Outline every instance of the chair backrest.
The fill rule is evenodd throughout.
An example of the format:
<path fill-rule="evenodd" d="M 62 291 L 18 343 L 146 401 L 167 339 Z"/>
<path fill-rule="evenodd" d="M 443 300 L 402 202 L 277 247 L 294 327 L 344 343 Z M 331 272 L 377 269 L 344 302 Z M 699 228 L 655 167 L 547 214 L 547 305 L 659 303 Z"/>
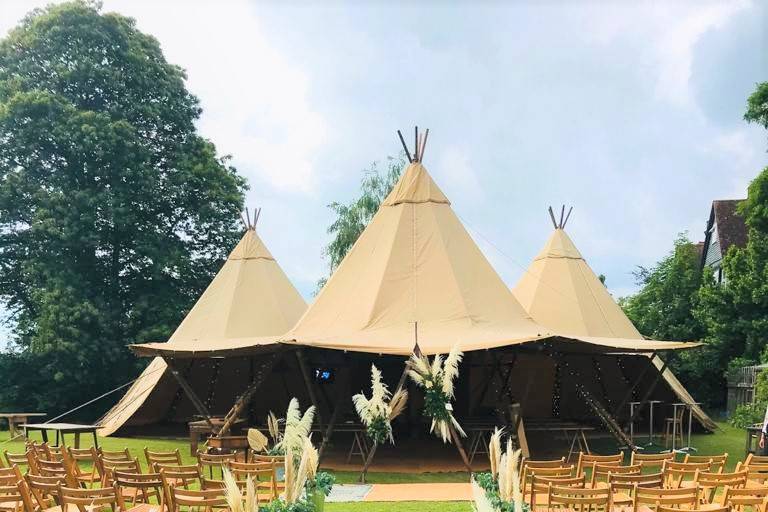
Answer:
<path fill-rule="evenodd" d="M 619 489 L 627 491 L 632 489 L 635 485 L 640 487 L 659 488 L 663 488 L 664 478 L 664 474 L 660 472 L 658 473 L 648 473 L 644 474 L 640 473 L 623 474 L 619 473 L 610 473 L 608 477 L 609 484 L 615 489 Z"/>
<path fill-rule="evenodd" d="M 112 485 L 114 478 L 114 473 L 118 471 L 125 473 L 142 474 L 141 466 L 137 458 L 129 461 L 105 459 L 101 456 L 100 460 L 101 472 L 100 478 L 101 477 L 102 486 L 107 486 Z"/>
<path fill-rule="evenodd" d="M 236 460 L 236 453 L 222 454 L 209 454 L 198 451 L 197 456 L 198 464 L 201 469 L 201 473 L 205 473 L 206 467 L 209 471 L 209 474 L 213 477 L 215 468 L 219 469 L 220 474 L 221 470 L 228 462 Z"/>
<path fill-rule="evenodd" d="M 28 451 L 24 453 L 12 453 L 6 450 L 4 453 L 4 457 L 7 463 L 8 467 L 14 466 L 15 465 L 21 467 L 32 467 L 33 463 L 31 459 L 33 460 L 33 455 Z"/>
<path fill-rule="evenodd" d="M 22 474 L 17 465 L 11 465 L 13 466 L 0 468 L 0 484 L 5 485 L 9 485 L 14 483 L 22 479 Z"/>
<path fill-rule="evenodd" d="M 548 506 L 549 510 L 563 510 L 579 512 L 603 510 L 607 512 L 610 510 L 610 492 L 608 488 L 591 489 L 560 486 L 550 483 L 548 490 Z"/>
<path fill-rule="evenodd" d="M 109 486 L 91 489 L 67 487 L 59 484 L 58 489 L 58 496 L 63 511 L 75 507 L 82 510 L 102 509 L 108 506 L 115 512 L 119 511 L 118 494 L 117 489 L 113 486 Z"/>
<path fill-rule="evenodd" d="M 174 510 L 172 487 L 188 489 L 192 486 L 201 487 L 202 477 L 199 466 L 195 465 L 168 465 L 156 464 L 155 469 L 161 476 L 165 498 L 169 510 Z"/>
<path fill-rule="evenodd" d="M 285 456 L 281 455 L 274 455 L 260 454 L 250 451 L 250 462 L 270 462 L 275 463 L 279 465 L 283 465 L 285 461 Z"/>
<path fill-rule="evenodd" d="M 152 468 L 156 464 L 173 464 L 182 465 L 182 461 L 180 453 L 178 449 L 171 451 L 152 451 L 145 447 L 144 451 L 148 467 Z"/>
<path fill-rule="evenodd" d="M 526 495 L 529 491 L 528 487 L 534 474 L 540 477 L 549 478 L 566 478 L 574 476 L 574 468 L 573 464 L 568 466 L 556 467 L 544 467 L 536 468 L 528 466 L 523 468 L 521 479 L 522 479 L 521 488 L 522 493 Z M 575 475 L 579 477 L 584 475 Z"/>
<path fill-rule="evenodd" d="M 98 449 L 92 448 L 92 450 L 106 459 L 117 460 L 134 460 L 135 457 L 132 456 L 128 448 L 122 450 L 116 451 L 110 451 L 102 449 Z"/>
<path fill-rule="evenodd" d="M 578 462 L 575 474 L 580 475 L 584 473 L 586 469 L 591 469 L 596 464 L 607 466 L 608 465 L 621 465 L 625 455 L 621 452 L 615 455 L 593 455 L 580 452 L 579 455 Z"/>
<path fill-rule="evenodd" d="M 62 476 L 46 476 L 31 474 L 26 474 L 25 478 L 31 494 L 31 496 L 36 504 L 35 510 L 45 510 L 53 506 L 58 498 L 58 485 L 67 485 L 66 478 Z"/>
<path fill-rule="evenodd" d="M 23 480 L 20 480 L 15 483 L 8 485 L 0 485 L 0 499 L 6 511 L 11 510 L 14 512 L 22 511 L 27 512 L 32 512 L 34 508 L 32 500 L 27 487 Z"/>
<path fill-rule="evenodd" d="M 685 463 L 703 463 L 710 462 L 710 468 L 709 472 L 720 472 L 724 471 L 728 458 L 728 452 L 721 455 L 695 455 L 687 454 L 683 461 Z"/>
<path fill-rule="evenodd" d="M 699 497 L 699 485 L 694 483 L 691 487 L 672 489 L 665 488 L 661 489 L 655 488 L 635 486 L 633 490 L 634 500 L 634 511 L 637 512 L 643 506 L 654 508 L 661 506 L 676 506 L 680 508 L 697 508 Z"/>
<path fill-rule="evenodd" d="M 725 473 L 697 472 L 694 480 L 698 483 L 703 495 L 708 503 L 713 503 L 716 494 L 719 489 L 725 489 L 726 487 L 739 489 L 745 487 L 747 482 L 748 471 L 746 469 L 731 473 Z"/>
<path fill-rule="evenodd" d="M 662 470 L 665 475 L 665 486 L 669 488 L 678 488 L 684 480 L 693 480 L 697 472 L 709 472 L 711 467 L 710 462 L 693 463 L 689 463 L 669 461 L 665 461 L 663 465 Z"/>
<path fill-rule="evenodd" d="M 537 505 L 536 502 L 537 496 L 547 496 L 549 491 L 550 484 L 562 487 L 586 488 L 586 478 L 584 475 L 575 477 L 546 477 L 533 474 L 530 483 L 530 496 L 531 510 L 535 510 Z"/>
<path fill-rule="evenodd" d="M 756 455 L 752 453 L 749 453 L 743 462 L 743 465 L 749 466 L 751 463 L 760 464 L 768 464 L 768 455 Z"/>
<path fill-rule="evenodd" d="M 44 476 L 62 476 L 67 478 L 67 482 L 71 485 L 74 485 L 73 481 L 70 477 L 72 476 L 64 461 L 46 460 L 39 460 L 36 462 L 37 470 L 37 474 Z"/>
<path fill-rule="evenodd" d="M 225 493 L 225 489 L 218 487 L 200 490 L 185 489 L 171 486 L 172 504 L 170 510 L 174 512 L 181 510 L 182 507 L 189 509 L 203 510 L 220 509 L 227 509 L 228 507 Z"/>
<path fill-rule="evenodd" d="M 724 492 L 722 501 L 723 505 L 731 507 L 734 511 L 743 511 L 747 506 L 752 510 L 762 512 L 766 512 L 768 499 L 768 486 L 763 486 L 755 487 L 752 486 L 738 489 L 727 487 Z"/>
<path fill-rule="evenodd" d="M 121 511 L 128 511 L 131 507 L 126 505 L 128 501 L 135 505 L 139 502 L 150 504 L 150 498 L 152 494 L 156 494 L 159 500 L 159 510 L 164 510 L 164 502 L 165 504 L 162 478 L 159 473 L 136 473 L 130 472 L 114 471 L 113 475 L 114 483 L 118 490 L 118 499 Z M 136 492 L 125 493 L 121 491 L 130 489 Z"/>
<path fill-rule="evenodd" d="M 26 445 L 26 451 L 31 451 L 36 458 L 41 459 L 39 458 L 46 459 L 49 457 L 48 443 L 38 443 L 35 441 L 28 441 L 24 444 Z"/>
<path fill-rule="evenodd" d="M 254 482 L 257 492 L 265 491 L 271 496 L 270 499 L 277 498 L 278 492 L 278 488 L 276 472 L 277 463 L 268 462 L 246 463 L 232 461 L 227 463 L 226 469 L 230 472 L 236 481 L 243 482 L 250 478 Z M 265 496 L 260 495 L 260 499 Z"/>
<path fill-rule="evenodd" d="M 735 471 L 746 469 L 748 473 L 748 480 L 764 485 L 768 482 L 768 464 L 763 464 L 751 463 L 747 466 L 738 463 Z"/>
<path fill-rule="evenodd" d="M 675 453 L 643 454 L 633 451 L 631 455 L 630 464 L 634 465 L 637 464 L 641 464 L 645 468 L 657 468 L 661 469 L 665 461 L 675 461 Z"/>
<path fill-rule="evenodd" d="M 640 464 L 625 466 L 609 465 L 593 464 L 591 475 L 591 486 L 594 487 L 597 482 L 608 482 L 608 476 L 611 474 L 621 474 L 625 475 L 640 474 L 642 469 Z"/>
<path fill-rule="evenodd" d="M 63 461 L 63 453 L 66 449 L 62 446 L 52 446 L 46 442 L 41 445 L 44 448 L 45 454 L 44 458 L 50 461 Z"/>

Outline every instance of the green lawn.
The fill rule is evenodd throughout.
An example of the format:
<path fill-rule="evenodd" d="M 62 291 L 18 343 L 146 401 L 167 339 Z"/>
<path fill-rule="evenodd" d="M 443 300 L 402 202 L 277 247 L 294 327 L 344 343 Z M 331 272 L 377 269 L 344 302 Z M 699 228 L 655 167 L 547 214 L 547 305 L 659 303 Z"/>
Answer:
<path fill-rule="evenodd" d="M 729 453 L 728 471 L 732 471 L 738 461 L 744 459 L 744 444 L 745 434 L 743 430 L 732 427 L 726 423 L 719 423 L 721 429 L 713 434 L 701 434 L 693 436 L 693 445 L 698 448 L 698 455 Z M 400 512 L 463 512 L 471 510 L 470 503 L 414 502 L 395 503 L 328 503 L 325 508 L 329 512 L 383 512 L 393 510 Z M 108 450 L 117 450 L 127 447 L 142 460 L 144 446 L 154 450 L 164 450 L 179 449 L 185 462 L 193 462 L 194 458 L 189 455 L 188 438 L 151 438 L 110 438 L 99 438 L 99 445 Z M 403 473 L 381 473 L 371 472 L 366 480 L 370 483 L 462 482 L 468 481 L 468 475 L 464 473 L 427 473 L 423 474 Z M 23 450 L 22 440 L 8 442 L 8 432 L 3 430 L 0 434 L 0 451 L 18 452 Z M 358 482 L 359 472 L 335 472 L 338 483 L 354 483 Z M 599 452 L 609 453 L 615 450 L 609 443 L 597 442 L 592 447 Z M 90 446 L 92 442 L 91 438 L 83 436 L 83 446 Z"/>

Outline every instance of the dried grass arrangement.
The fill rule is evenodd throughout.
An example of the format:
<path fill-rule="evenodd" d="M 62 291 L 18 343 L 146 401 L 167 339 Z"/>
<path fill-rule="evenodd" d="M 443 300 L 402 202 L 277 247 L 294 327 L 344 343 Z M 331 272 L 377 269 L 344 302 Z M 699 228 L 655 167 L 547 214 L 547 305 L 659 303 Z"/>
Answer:
<path fill-rule="evenodd" d="M 446 443 L 450 440 L 452 426 L 460 436 L 466 437 L 465 433 L 453 415 L 451 401 L 454 397 L 454 382 L 459 372 L 458 367 L 464 354 L 458 349 L 458 345 L 454 345 L 448 356 L 444 360 L 442 355 L 435 355 L 431 363 L 428 356 L 413 354 L 409 360 L 409 375 L 414 382 L 425 390 L 424 414 L 432 420 L 430 432 L 435 433 Z"/>
<path fill-rule="evenodd" d="M 485 491 L 484 499 L 478 500 L 478 511 L 481 505 L 487 507 L 487 503 L 491 504 L 493 509 L 503 512 L 525 512 L 529 510 L 529 506 L 524 501 L 520 486 L 521 450 L 515 449 L 511 437 L 506 441 L 506 450 L 502 451 L 502 443 L 503 429 L 496 428 L 490 439 L 488 450 L 491 468 L 490 473 L 480 473 L 474 476 L 474 482 Z"/>
<path fill-rule="evenodd" d="M 259 453 L 265 452 L 271 455 L 285 455 L 289 451 L 296 453 L 300 452 L 305 439 L 309 437 L 316 409 L 312 405 L 302 415 L 299 402 L 296 398 L 292 398 L 290 402 L 284 419 L 280 419 L 271 411 L 267 418 L 267 423 L 269 438 L 257 429 L 248 429 L 248 440 L 250 448 Z M 285 426 L 281 432 L 281 425 Z M 270 438 L 273 443 L 269 445 Z"/>
<path fill-rule="evenodd" d="M 391 421 L 403 412 L 408 397 L 407 390 L 397 390 L 393 395 L 389 390 L 387 385 L 383 381 L 381 372 L 375 365 L 371 365 L 371 397 L 367 398 L 363 393 L 357 394 L 352 397 L 355 408 L 361 421 L 366 428 L 366 434 L 375 444 L 383 444 L 387 439 L 394 445 Z"/>

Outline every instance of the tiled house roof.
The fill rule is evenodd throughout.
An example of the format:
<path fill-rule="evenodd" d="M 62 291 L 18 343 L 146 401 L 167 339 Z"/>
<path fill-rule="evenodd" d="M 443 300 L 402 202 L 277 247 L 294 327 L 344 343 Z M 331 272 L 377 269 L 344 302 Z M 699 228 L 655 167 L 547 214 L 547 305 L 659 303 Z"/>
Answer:
<path fill-rule="evenodd" d="M 707 226 L 701 258 L 702 269 L 706 264 L 719 263 L 732 245 L 743 247 L 747 244 L 748 233 L 744 218 L 737 212 L 738 204 L 745 199 L 736 199 L 732 200 L 714 200 L 712 206 Z M 716 239 L 712 239 L 714 233 Z"/>

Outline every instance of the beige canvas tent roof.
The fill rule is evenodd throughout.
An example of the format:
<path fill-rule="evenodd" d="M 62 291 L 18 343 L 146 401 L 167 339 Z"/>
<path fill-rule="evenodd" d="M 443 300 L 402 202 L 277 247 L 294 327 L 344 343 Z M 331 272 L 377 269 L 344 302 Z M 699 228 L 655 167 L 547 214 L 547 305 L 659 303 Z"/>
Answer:
<path fill-rule="evenodd" d="M 167 343 L 157 344 L 163 347 L 164 353 L 171 354 L 176 351 L 204 354 L 215 350 L 235 340 L 249 339 L 255 336 L 279 335 L 290 329 L 305 310 L 307 304 L 292 284 L 257 234 L 252 226 L 246 232 L 215 277 L 171 337 Z M 109 435 L 125 423 L 141 406 L 156 387 L 165 373 L 167 366 L 161 357 L 156 357 L 120 401 L 101 420 L 100 435 Z"/>
<path fill-rule="evenodd" d="M 513 290 L 514 294 L 523 306 L 537 322 L 566 336 L 582 339 L 588 337 L 616 337 L 635 340 L 649 346 L 659 343 L 651 340 L 645 340 L 621 309 L 589 266 L 561 225 L 555 222 L 556 228 L 542 250 L 534 259 Z M 668 368 L 662 373 L 665 381 L 682 401 L 689 403 L 696 402 Z M 700 407 L 694 406 L 694 413 L 704 426 L 711 428 L 717 427 Z M 663 366 L 661 359 L 654 356 L 653 363 L 660 371 Z"/>

